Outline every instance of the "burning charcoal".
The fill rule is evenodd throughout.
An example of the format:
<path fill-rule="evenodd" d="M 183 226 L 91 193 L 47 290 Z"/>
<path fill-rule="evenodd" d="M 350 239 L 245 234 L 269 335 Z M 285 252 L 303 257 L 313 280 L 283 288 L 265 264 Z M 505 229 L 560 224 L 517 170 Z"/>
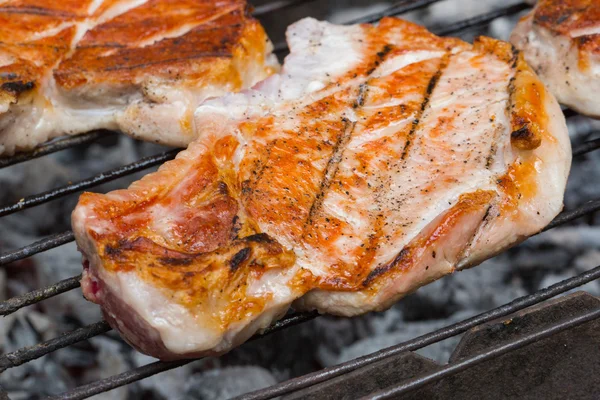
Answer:
<path fill-rule="evenodd" d="M 276 383 L 275 378 L 265 369 L 259 367 L 249 366 L 244 367 L 231 367 L 209 371 L 201 374 L 193 375 L 189 381 L 185 384 L 185 400 L 225 400 L 251 391 L 260 389 Z"/>

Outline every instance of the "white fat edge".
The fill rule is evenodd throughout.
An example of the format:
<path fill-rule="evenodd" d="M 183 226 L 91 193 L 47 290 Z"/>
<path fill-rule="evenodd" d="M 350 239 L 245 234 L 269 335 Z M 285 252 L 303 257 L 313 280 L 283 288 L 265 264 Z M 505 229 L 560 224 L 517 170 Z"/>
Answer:
<path fill-rule="evenodd" d="M 238 121 L 249 119 L 252 117 L 259 117 L 268 113 L 273 106 L 273 101 L 259 90 L 248 89 L 238 93 L 229 93 L 217 98 L 208 99 L 198 106 L 194 112 L 196 120 L 200 120 L 206 116 L 221 115 L 229 120 Z"/>
<path fill-rule="evenodd" d="M 572 38 L 577 38 L 583 36 L 597 35 L 600 34 L 600 24 L 597 24 L 599 25 L 578 29 L 576 29 L 570 32 L 571 39 Z"/>
<path fill-rule="evenodd" d="M 74 134 L 97 129 L 117 129 L 116 119 L 116 115 L 124 110 L 127 102 L 132 99 L 120 99 L 124 104 L 111 104 L 101 105 L 94 102 L 87 102 L 79 98 L 73 99 L 63 95 L 57 87 L 56 83 L 52 74 L 49 74 L 42 85 L 43 89 L 43 97 L 51 104 L 46 104 L 43 108 L 43 113 L 35 128 L 36 130 L 49 133 L 49 138 L 64 134 Z"/>
<path fill-rule="evenodd" d="M 135 271 L 111 273 L 103 268 L 98 268 L 96 272 L 102 281 L 111 288 L 117 298 L 133 309 L 145 322 L 157 331 L 165 346 L 170 351 L 177 354 L 183 354 L 211 349 L 219 344 L 223 333 L 218 329 L 211 328 L 196 315 L 186 308 L 169 298 L 159 289 L 140 278 Z M 117 321 L 120 316 L 112 315 Z"/>
<path fill-rule="evenodd" d="M 440 58 L 446 53 L 443 51 L 434 51 L 420 50 L 418 51 L 413 51 L 390 58 L 388 58 L 381 63 L 373 73 L 371 77 L 378 78 L 389 75 L 412 64 L 432 59 Z"/>
<path fill-rule="evenodd" d="M 248 142 L 246 138 L 242 134 L 239 129 L 236 128 L 233 133 L 237 140 L 238 141 L 238 145 L 233 155 L 232 160 L 234 167 L 234 171 L 238 174 L 240 170 L 240 165 L 246 153 Z"/>
<path fill-rule="evenodd" d="M 298 273 L 298 266 L 294 266 L 285 270 L 274 268 L 266 271 L 260 278 L 252 282 L 246 289 L 246 295 L 253 297 L 263 297 L 270 294 L 274 295 L 270 301 L 276 304 L 289 303 L 296 297 L 291 289 L 288 285 L 290 281 Z"/>
<path fill-rule="evenodd" d="M 278 94 L 280 100 L 290 100 L 300 98 L 308 91 L 318 90 L 319 83 L 325 84 L 344 74 L 362 61 L 364 56 L 363 45 L 357 40 L 364 37 L 364 31 L 359 25 L 343 26 L 318 21 L 311 18 L 305 18 L 291 25 L 288 29 L 286 35 L 290 50 L 290 54 L 286 57 L 282 72 L 283 80 Z"/>
<path fill-rule="evenodd" d="M 15 63 L 16 59 L 12 54 L 5 52 L 0 52 L 0 67 L 4 67 Z"/>
<path fill-rule="evenodd" d="M 102 14 L 96 18 L 96 26 L 107 21 L 115 18 L 123 14 L 148 2 L 150 0 L 129 0 L 127 1 L 117 1 L 116 4 L 109 8 Z M 98 10 L 95 8 L 94 12 Z"/>
<path fill-rule="evenodd" d="M 172 230 L 174 222 L 178 219 L 178 210 L 180 211 L 182 207 L 165 207 L 160 204 L 154 204 L 149 208 L 147 212 L 150 216 L 151 224 L 150 228 L 157 234 L 157 236 L 169 239 L 172 235 Z"/>
<path fill-rule="evenodd" d="M 92 0 L 92 1 L 88 7 L 87 14 L 89 15 L 93 15 L 98 9 L 106 0 Z"/>
<path fill-rule="evenodd" d="M 71 27 L 77 24 L 78 21 L 72 20 L 70 21 L 62 22 L 62 23 L 52 28 L 47 29 L 47 30 L 31 32 L 31 35 L 27 39 L 27 41 L 33 41 L 38 40 L 56 35 L 62 31 Z"/>

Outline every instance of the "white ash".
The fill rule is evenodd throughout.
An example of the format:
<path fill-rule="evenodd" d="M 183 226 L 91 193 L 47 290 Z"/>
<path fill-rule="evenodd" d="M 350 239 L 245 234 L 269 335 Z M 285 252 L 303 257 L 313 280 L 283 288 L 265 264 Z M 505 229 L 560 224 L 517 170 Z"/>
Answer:
<path fill-rule="evenodd" d="M 263 368 L 252 366 L 239 366 L 213 370 L 192 376 L 185 384 L 185 396 L 181 399 L 186 400 L 225 400 L 251 391 L 256 390 L 275 384 L 276 381 L 269 371 Z"/>

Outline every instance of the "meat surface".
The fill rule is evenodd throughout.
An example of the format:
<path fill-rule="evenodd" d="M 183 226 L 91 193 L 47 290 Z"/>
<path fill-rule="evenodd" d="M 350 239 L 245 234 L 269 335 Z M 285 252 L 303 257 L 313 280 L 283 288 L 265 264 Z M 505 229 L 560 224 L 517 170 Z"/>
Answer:
<path fill-rule="evenodd" d="M 600 102 L 597 97 L 600 90 L 600 0 L 540 0 L 532 11 L 520 20 L 512 34 L 511 41 L 518 49 L 522 50 L 526 59 L 559 102 L 589 116 L 600 118 Z"/>
<path fill-rule="evenodd" d="M 565 121 L 558 104 L 510 44 L 481 36 L 473 46 L 457 39 L 436 37 L 419 25 L 387 17 L 377 25 L 338 26 L 306 18 L 288 28 L 290 51 L 281 74 L 272 76 L 251 90 L 206 101 L 194 114 L 200 137 L 175 159 L 126 189 L 104 194 L 83 193 L 73 215 L 73 228 L 86 265 L 81 285 L 86 298 L 101 305 L 106 319 L 128 342 L 143 352 L 165 360 L 224 353 L 284 315 L 293 302 L 293 308 L 349 316 L 386 308 L 418 288 L 451 272 L 473 266 L 543 228 L 561 209 L 571 156 Z"/>
<path fill-rule="evenodd" d="M 277 60 L 272 53 L 272 45 L 260 24 L 249 16 L 246 2 L 242 0 L 73 0 L 64 1 L 37 0 L 10 0 L 0 2 L 0 154 L 11 154 L 17 151 L 30 149 L 51 138 L 66 134 L 75 134 L 97 129 L 119 130 L 138 138 L 174 146 L 185 146 L 195 139 L 193 112 L 204 99 L 249 87 L 278 70 Z"/>

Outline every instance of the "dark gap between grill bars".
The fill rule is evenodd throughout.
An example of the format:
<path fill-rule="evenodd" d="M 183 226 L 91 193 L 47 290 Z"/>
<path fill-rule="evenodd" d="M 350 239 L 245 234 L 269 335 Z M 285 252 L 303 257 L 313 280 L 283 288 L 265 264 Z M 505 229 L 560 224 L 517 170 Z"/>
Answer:
<path fill-rule="evenodd" d="M 494 319 L 542 301 L 600 277 L 600 266 L 594 269 L 541 290 L 529 296 L 525 296 L 498 308 L 430 333 L 393 347 L 331 368 L 340 370 L 339 367 L 363 359 L 373 359 L 367 363 L 378 361 L 374 358 L 377 354 L 392 351 L 398 352 L 419 348 L 455 335 L 465 331 L 471 327 L 487 322 L 486 318 Z M 88 397 L 187 363 L 194 360 L 169 363 L 156 362 L 76 389 L 52 398 L 61 399 L 75 399 Z M 25 362 L 58 349 L 107 331 L 111 329 L 102 321 L 60 336 L 27 349 L 21 349 L 9 354 L 13 359 Z M 523 3 L 508 8 L 489 13 L 460 22 L 438 32 L 438 34 L 449 34 L 483 25 L 498 17 L 517 13 L 529 7 Z M 71 231 L 50 237 L 50 241 L 42 240 L 36 243 L 34 248 L 24 247 L 15 260 L 23 258 L 74 240 Z M 600 199 L 586 203 L 575 210 L 561 214 L 545 230 L 600 209 Z M 274 325 L 266 334 L 315 318 L 315 313 L 297 314 L 286 317 Z M 392 11 L 395 15 L 434 3 L 440 0 L 430 0 L 428 1 L 398 2 L 398 7 L 405 5 L 406 11 Z M 573 150 L 573 155 L 581 155 L 600 147 L 600 138 L 586 143 Z M 27 158 L 28 154 L 14 156 L 15 162 L 4 164 L 0 161 L 0 167 L 11 165 L 44 155 L 59 150 L 54 150 Z M 320 382 L 334 376 L 338 376 L 354 369 L 349 369 L 335 375 L 277 394 L 273 391 L 269 397 L 254 397 L 257 398 L 269 398 Z M 14 252 L 0 255 L 0 265 L 7 263 L 11 256 L 15 257 Z M 0 358 L 0 371 L 9 358 L 5 355 Z M 81 138 L 86 135 L 61 140 L 66 140 L 61 149 L 70 147 L 67 140 Z M 309 1 L 278 1 L 279 4 L 303 3 Z M 44 345 L 50 345 L 44 353 L 38 353 Z M 576 115 L 573 111 L 568 110 L 564 113 L 569 116 Z M 301 377 L 284 383 L 300 380 L 305 377 Z M 0 387 L 0 400 L 4 397 Z M 20 161 L 15 157 L 23 157 Z"/>

